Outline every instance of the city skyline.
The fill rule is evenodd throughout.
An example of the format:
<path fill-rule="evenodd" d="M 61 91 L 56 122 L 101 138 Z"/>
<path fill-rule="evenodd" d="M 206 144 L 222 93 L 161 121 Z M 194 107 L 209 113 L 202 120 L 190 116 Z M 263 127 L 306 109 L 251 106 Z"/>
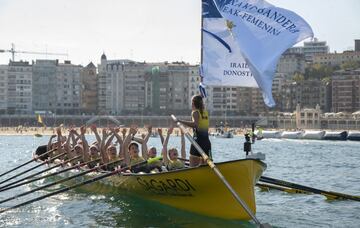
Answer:
<path fill-rule="evenodd" d="M 90 62 L 99 63 L 101 55 L 104 51 L 109 59 L 131 59 L 137 61 L 157 62 L 170 61 L 184 61 L 193 64 L 198 64 L 200 60 L 201 1 L 185 0 L 162 0 L 152 1 L 140 0 L 135 2 L 131 1 L 92 1 L 90 5 L 88 1 L 81 0 L 75 1 L 53 1 L 37 0 L 33 1 L 13 0 L 0 0 L 0 26 L 3 30 L 0 40 L 0 49 L 11 49 L 11 43 L 15 44 L 15 50 L 26 51 L 68 53 L 69 57 L 58 56 L 32 55 L 16 54 L 16 60 L 55 59 L 68 59 L 77 64 L 86 65 Z M 352 0 L 342 1 L 338 0 L 328 1 L 324 0 L 295 2 L 283 0 L 267 0 L 271 4 L 291 10 L 303 17 L 312 26 L 315 35 L 319 40 L 327 41 L 331 52 L 340 52 L 353 48 L 354 39 L 360 39 L 360 31 L 355 22 L 360 20 L 360 1 Z M 11 53 L 0 53 L 0 64 L 7 64 L 11 57 Z"/>

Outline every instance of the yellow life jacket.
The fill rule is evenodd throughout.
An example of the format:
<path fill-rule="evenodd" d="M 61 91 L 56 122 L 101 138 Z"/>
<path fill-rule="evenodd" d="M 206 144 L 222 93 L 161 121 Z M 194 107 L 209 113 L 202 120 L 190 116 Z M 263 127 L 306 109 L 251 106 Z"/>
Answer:
<path fill-rule="evenodd" d="M 131 158 L 130 161 L 130 166 L 132 166 L 144 161 L 146 160 L 144 158 L 139 156 L 140 157 L 135 158 Z"/>
<path fill-rule="evenodd" d="M 200 110 L 197 109 L 192 112 L 197 112 L 199 113 L 199 119 L 198 126 L 197 130 L 195 127 L 194 132 L 197 137 L 198 136 L 208 136 L 209 122 L 209 118 L 208 111 L 204 110 L 203 109 L 202 115 L 200 111 Z"/>
<path fill-rule="evenodd" d="M 161 167 L 162 163 L 161 159 L 163 158 L 159 156 L 157 157 L 153 158 L 149 158 L 147 161 L 149 166 L 150 165 L 152 167 Z"/>
<path fill-rule="evenodd" d="M 169 162 L 167 166 L 168 171 L 169 170 L 173 170 L 185 168 L 184 167 L 183 161 L 182 163 L 180 160 L 174 160 L 176 161 L 169 160 Z"/>

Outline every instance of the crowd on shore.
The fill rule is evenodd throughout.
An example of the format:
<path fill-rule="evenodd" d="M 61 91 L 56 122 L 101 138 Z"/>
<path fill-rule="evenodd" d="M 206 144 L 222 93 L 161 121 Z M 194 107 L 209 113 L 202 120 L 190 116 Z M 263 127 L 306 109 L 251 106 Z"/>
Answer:
<path fill-rule="evenodd" d="M 43 136 L 49 136 L 55 134 L 56 134 L 56 127 L 33 127 L 18 126 L 14 127 L 0 127 L 0 135 L 24 135 Z M 245 135 L 243 134 L 249 130 L 250 129 L 236 128 L 232 128 L 234 134 L 237 135 Z M 146 134 L 147 131 L 145 126 L 142 128 L 138 128 L 138 134 Z M 179 136 L 180 135 L 180 131 L 178 129 L 174 129 L 173 135 Z M 210 134 L 216 132 L 216 128 L 210 128 L 209 131 Z M 92 134 L 92 132 L 88 129 L 87 129 L 85 134 Z M 59 126 L 64 130 L 67 128 L 62 125 Z M 101 132 L 102 128 L 98 128 L 99 133 Z M 152 133 L 156 134 L 158 133 L 154 132 Z"/>

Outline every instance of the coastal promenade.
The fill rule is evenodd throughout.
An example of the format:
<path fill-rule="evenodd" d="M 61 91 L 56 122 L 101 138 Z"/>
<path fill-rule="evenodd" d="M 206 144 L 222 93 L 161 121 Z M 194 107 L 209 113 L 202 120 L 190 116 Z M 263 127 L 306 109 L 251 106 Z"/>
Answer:
<path fill-rule="evenodd" d="M 155 128 L 159 127 L 164 128 L 169 127 L 172 121 L 170 115 L 156 116 L 142 116 L 138 115 L 116 116 L 78 115 L 42 115 L 41 117 L 44 124 L 39 123 L 36 115 L 23 115 L 16 114 L 12 115 L 0 115 L 0 128 L 15 128 L 20 126 L 24 128 L 39 127 L 43 127 L 44 125 L 48 128 L 53 128 L 62 125 L 66 128 L 73 126 L 78 127 L 87 124 L 93 123 L 100 127 L 107 127 L 115 124 L 127 127 L 134 124 L 140 127 L 147 125 L 151 125 Z M 294 116 L 289 117 L 280 115 L 264 117 L 260 116 L 225 116 L 216 116 L 210 115 L 210 128 L 215 128 L 221 125 L 225 125 L 230 128 L 239 129 L 251 129 L 251 124 L 254 123 L 264 129 L 288 130 L 287 131 L 302 129 L 345 131 L 354 130 L 360 131 L 360 116 L 340 117 L 321 118 L 319 127 L 310 126 L 297 126 L 298 122 Z M 190 115 L 186 116 L 176 116 L 180 119 L 190 120 Z"/>
<path fill-rule="evenodd" d="M 154 127 L 168 127 L 172 121 L 170 115 L 166 116 L 138 116 L 134 115 L 122 116 L 107 116 L 85 115 L 43 115 L 42 119 L 45 125 L 49 127 L 54 127 L 62 124 L 65 126 L 80 126 L 92 121 L 99 127 L 106 127 L 114 123 L 112 120 L 118 121 L 121 125 L 128 126 L 135 124 L 139 126 L 150 125 Z M 38 122 L 36 115 L 21 115 L 15 114 L 13 115 L 0 115 L 0 127 L 15 127 L 19 126 L 34 127 L 39 127 L 43 125 Z M 227 124 L 231 127 L 249 127 L 253 123 L 258 121 L 261 117 L 253 116 L 234 116 L 225 118 L 221 116 L 211 116 L 210 122 L 210 126 L 214 127 L 222 122 Z M 181 119 L 190 119 L 190 113 L 189 116 L 176 116 Z"/>

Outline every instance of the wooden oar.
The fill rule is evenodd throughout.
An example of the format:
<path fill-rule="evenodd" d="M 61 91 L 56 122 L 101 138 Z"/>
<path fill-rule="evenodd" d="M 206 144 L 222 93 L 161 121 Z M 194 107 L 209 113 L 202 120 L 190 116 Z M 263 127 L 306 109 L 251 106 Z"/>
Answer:
<path fill-rule="evenodd" d="M 71 176 L 66 178 L 64 178 L 54 182 L 48 184 L 31 190 L 8 198 L 0 201 L 0 204 L 7 202 L 11 200 L 16 199 L 18 198 L 43 189 L 59 184 L 84 175 L 91 172 L 98 170 L 98 169 L 122 160 L 122 159 L 115 161 L 95 167 Z"/>
<path fill-rule="evenodd" d="M 76 157 L 75 157 L 66 161 L 64 161 L 48 168 L 35 173 L 20 179 L 16 181 L 10 183 L 6 185 L 0 187 L 0 192 L 4 191 L 8 189 L 10 189 L 13 187 L 8 188 L 8 187 L 23 181 L 27 179 L 29 179 L 36 176 L 48 171 L 49 171 L 63 165 L 78 159 L 82 156 L 78 156 Z M 18 185 L 21 186 L 22 184 Z"/>
<path fill-rule="evenodd" d="M 23 182 L 16 185 L 11 186 L 7 188 L 1 189 L 1 191 L 4 191 L 17 187 L 27 184 L 43 179 L 60 174 L 71 170 L 74 169 L 82 167 L 92 162 L 96 162 L 101 160 L 100 158 L 92 161 L 89 161 L 84 163 L 80 163 L 64 169 L 62 169 L 59 171 L 52 173 L 46 174 L 48 175 L 41 176 L 37 178 L 32 179 L 28 181 Z M 70 160 L 63 163 L 65 164 L 70 161 Z"/>
<path fill-rule="evenodd" d="M 336 192 L 328 191 L 326 191 L 310 187 L 298 184 L 285 181 L 273 178 L 262 176 L 261 175 L 260 180 L 260 181 L 277 185 L 301 190 L 310 192 L 315 194 L 319 194 L 324 196 L 328 199 L 345 199 L 357 201 L 360 201 L 360 197 Z"/>
<path fill-rule="evenodd" d="M 258 226 L 263 227 L 271 227 L 269 224 L 265 223 L 266 224 L 261 224 L 260 222 L 252 212 L 246 204 L 240 197 L 228 182 L 219 170 L 212 161 L 205 153 L 202 149 L 191 136 L 187 131 L 184 126 L 180 123 L 174 115 L 171 115 L 172 119 L 177 123 L 178 127 L 182 129 L 183 132 L 185 132 L 185 135 L 188 139 L 201 155 L 204 160 L 215 173 L 228 189 L 231 193 L 233 196 L 246 212 Z"/>
<path fill-rule="evenodd" d="M 59 194 L 70 190 L 84 185 L 89 184 L 102 179 L 115 175 L 119 174 L 123 171 L 131 167 L 129 166 L 118 169 L 116 169 L 113 171 L 100 175 L 96 177 L 79 183 L 71 186 L 66 187 L 61 189 L 33 199 L 11 207 L 3 209 L 0 210 L 0 214 L 7 211 L 24 206 L 31 203 L 47 198 L 51 196 Z M 131 166 L 132 167 L 140 165 L 148 163 L 146 162 L 148 161 L 143 161 Z"/>
<path fill-rule="evenodd" d="M 62 153 L 49 159 L 49 160 L 43 162 L 31 168 L 20 173 L 5 180 L 1 182 L 0 183 L 1 184 L 5 183 L 6 182 L 22 175 L 37 168 L 46 164 L 48 164 L 55 160 L 56 159 L 66 154 L 66 152 L 65 152 L 63 153 Z M 0 187 L 1 189 L 2 187 L 2 186 Z"/>
<path fill-rule="evenodd" d="M 257 186 L 261 189 L 267 191 L 269 191 L 269 189 L 275 189 L 281 191 L 283 191 L 289 193 L 297 193 L 306 194 L 310 194 L 312 193 L 307 191 L 296 189 L 285 187 L 284 187 L 273 185 L 262 183 L 257 183 L 256 186 Z"/>
<path fill-rule="evenodd" d="M 40 155 L 36 158 L 34 158 L 14 168 L 4 173 L 0 174 L 0 177 L 5 175 L 18 169 L 28 164 L 29 164 L 34 161 L 38 158 L 40 158 L 54 151 L 56 149 L 51 149 L 53 150 L 50 150 L 46 152 L 41 155 Z"/>

